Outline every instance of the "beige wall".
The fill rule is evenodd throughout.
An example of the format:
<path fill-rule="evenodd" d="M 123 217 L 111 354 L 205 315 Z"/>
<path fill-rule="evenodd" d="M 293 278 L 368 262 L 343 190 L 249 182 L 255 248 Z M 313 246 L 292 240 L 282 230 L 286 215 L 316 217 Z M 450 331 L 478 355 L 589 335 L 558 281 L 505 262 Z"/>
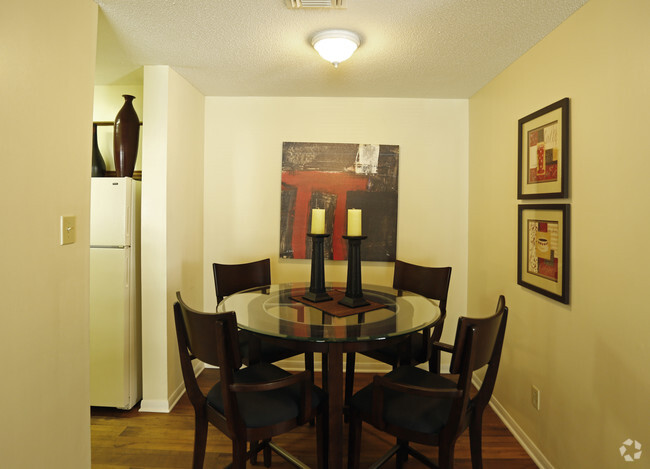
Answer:
<path fill-rule="evenodd" d="M 207 310 L 212 310 L 216 303 L 211 267 L 212 262 L 241 262 L 267 257 L 272 259 L 272 277 L 275 282 L 310 279 L 310 263 L 304 260 L 279 260 L 281 164 L 282 141 L 396 144 L 400 146 L 400 158 L 397 256 L 405 260 L 426 265 L 453 265 L 449 304 L 450 324 L 455 324 L 455 317 L 466 311 L 467 185 L 468 106 L 466 100 L 310 98 L 231 98 L 207 97 L 206 102 L 205 141 L 204 302 Z M 365 283 L 391 284 L 393 263 L 363 263 L 362 276 Z M 325 276 L 328 281 L 346 281 L 346 261 L 326 261 Z M 451 341 L 454 330 L 445 332 Z"/>
<path fill-rule="evenodd" d="M 168 355 L 170 375 L 169 388 L 170 395 L 180 397 L 182 381 L 172 310 L 176 297 L 176 292 L 180 290 L 186 302 L 200 309 L 203 296 L 203 170 L 204 148 L 204 96 L 171 69 L 169 79 L 169 120 L 167 196 L 167 252 L 168 312 L 168 340 L 173 346 L 168 351 Z"/>
<path fill-rule="evenodd" d="M 5 0 L 0 9 L 0 156 L 2 163 L 2 182 L 0 186 L 0 212 L 3 218 L 0 234 L 0 283 L 3 299 L 0 332 L 0 404 L 0 466 L 17 469 L 90 467 L 88 304 L 90 166 L 91 161 L 93 87 L 97 15 L 97 6 L 91 0 Z M 60 215 L 76 215 L 76 244 L 59 246 Z"/>
<path fill-rule="evenodd" d="M 491 311 L 499 293 L 504 293 L 511 309 L 502 366 L 494 395 L 545 467 L 569 468 L 622 467 L 625 463 L 617 450 L 628 437 L 650 445 L 650 378 L 648 336 L 650 321 L 647 303 L 650 226 L 647 204 L 650 199 L 650 141 L 646 138 L 650 114 L 650 3 L 645 0 L 591 0 L 557 29 L 470 99 L 469 258 L 469 284 L 468 307 L 470 311 Z M 517 208 L 516 189 L 517 119 L 566 96 L 571 99 L 570 200 L 572 213 L 571 228 L 571 304 L 566 306 L 516 285 Z M 541 411 L 536 411 L 530 404 L 531 384 L 541 389 Z M 650 461 L 650 455 L 645 450 L 641 461 Z"/>
<path fill-rule="evenodd" d="M 203 180 L 202 176 L 203 164 L 204 97 L 168 66 L 146 66 L 144 75 L 142 213 L 142 298 L 143 332 L 143 397 L 141 411 L 169 411 L 184 390 L 176 346 L 172 307 L 176 291 L 180 290 L 189 304 L 200 305 L 203 295 Z"/>

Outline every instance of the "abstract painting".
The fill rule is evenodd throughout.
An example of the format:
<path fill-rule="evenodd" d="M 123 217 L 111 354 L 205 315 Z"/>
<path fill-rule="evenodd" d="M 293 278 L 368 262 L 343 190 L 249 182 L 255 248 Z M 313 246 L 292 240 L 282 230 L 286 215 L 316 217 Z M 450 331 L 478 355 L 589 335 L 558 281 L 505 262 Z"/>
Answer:
<path fill-rule="evenodd" d="M 569 204 L 546 204 L 544 205 L 519 205 L 519 238 L 518 269 L 518 284 L 564 303 L 568 303 L 569 231 Z"/>
<path fill-rule="evenodd" d="M 339 260 L 347 259 L 346 224 L 347 209 L 362 209 L 362 234 L 368 237 L 361 243 L 361 258 L 367 261 L 395 261 L 396 251 L 399 145 L 367 144 L 284 142 L 282 152 L 280 258 L 307 259 L 311 257 L 311 238 L 306 235 L 310 230 L 311 210 L 315 208 L 325 209 L 325 231 L 332 235 L 324 240 L 324 255 L 326 259 Z"/>
<path fill-rule="evenodd" d="M 530 219 L 527 226 L 528 238 L 527 273 L 558 282 L 558 269 L 559 261 L 557 256 L 559 253 L 558 231 L 559 223 L 554 221 Z"/>
<path fill-rule="evenodd" d="M 559 150 L 557 139 L 558 133 L 559 122 L 555 120 L 536 129 L 529 130 L 527 134 L 528 146 L 527 160 L 528 164 L 528 184 L 544 182 L 557 181 L 558 172 L 557 170 Z"/>
<path fill-rule="evenodd" d="M 518 199 L 547 198 L 566 198 L 568 194 L 569 102 L 567 97 L 519 120 L 518 155 Z"/>

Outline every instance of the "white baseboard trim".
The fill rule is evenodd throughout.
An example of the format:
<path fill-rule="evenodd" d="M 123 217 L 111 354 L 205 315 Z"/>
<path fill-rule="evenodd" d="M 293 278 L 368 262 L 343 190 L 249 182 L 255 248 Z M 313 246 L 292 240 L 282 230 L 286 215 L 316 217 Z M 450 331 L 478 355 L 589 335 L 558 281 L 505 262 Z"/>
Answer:
<path fill-rule="evenodd" d="M 184 382 L 181 382 L 171 395 L 169 396 L 167 400 L 161 399 L 143 399 L 140 404 L 139 412 L 168 413 L 173 409 L 185 392 L 185 387 Z M 194 371 L 196 377 L 204 370 L 205 366 L 203 363 L 197 360 L 194 364 Z"/>
<path fill-rule="evenodd" d="M 158 399 L 143 399 L 140 404 L 139 412 L 167 413 L 171 411 L 170 403 L 168 400 Z"/>
<path fill-rule="evenodd" d="M 501 404 L 493 395 L 489 404 L 501 421 L 509 430 L 531 458 L 538 468 L 543 469 L 555 469 L 551 463 L 506 410 Z M 472 382 L 477 388 L 481 386 L 482 381 L 474 375 Z"/>

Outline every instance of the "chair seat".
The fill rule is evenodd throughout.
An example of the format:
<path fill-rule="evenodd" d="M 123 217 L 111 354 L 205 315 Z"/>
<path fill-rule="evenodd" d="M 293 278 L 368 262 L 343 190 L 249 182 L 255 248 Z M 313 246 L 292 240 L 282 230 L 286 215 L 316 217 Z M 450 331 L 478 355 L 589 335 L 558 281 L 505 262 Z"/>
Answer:
<path fill-rule="evenodd" d="M 426 362 L 427 352 L 425 339 L 422 333 L 419 332 L 409 335 L 410 345 L 409 352 L 403 352 L 404 344 L 392 344 L 378 349 L 362 352 L 362 354 L 385 363 L 397 366 L 400 362 L 400 358 L 406 353 L 406 357 L 416 364 Z"/>
<path fill-rule="evenodd" d="M 384 413 L 383 418 L 386 423 L 424 434 L 434 434 L 439 432 L 447 422 L 452 403 L 452 399 L 435 399 L 403 393 L 388 389 L 384 389 Z M 456 383 L 439 375 L 411 366 L 402 366 L 386 375 L 391 380 L 401 384 L 432 388 L 456 389 Z M 351 406 L 360 412 L 365 420 L 372 421 L 372 405 L 374 384 L 369 384 L 354 395 L 351 401 Z"/>
<path fill-rule="evenodd" d="M 270 363 L 292 357 L 298 354 L 295 350 L 284 347 L 262 340 L 260 340 L 260 353 L 259 360 L 265 362 Z M 245 363 L 249 364 L 250 353 L 249 350 L 249 339 L 248 334 L 240 332 L 239 337 L 239 345 L 240 353 L 243 358 Z"/>
<path fill-rule="evenodd" d="M 299 416 L 300 390 L 299 384 L 283 389 L 261 392 L 240 393 L 237 397 L 237 401 L 240 413 L 247 427 L 255 428 L 268 426 L 296 418 Z M 234 374 L 234 382 L 251 384 L 277 380 L 291 376 L 288 372 L 274 365 L 262 362 L 237 370 Z M 221 385 L 219 381 L 207 394 L 208 404 L 219 412 L 224 414 L 224 406 Z M 312 392 L 311 401 L 313 410 L 326 399 L 325 394 L 318 386 L 312 386 Z"/>

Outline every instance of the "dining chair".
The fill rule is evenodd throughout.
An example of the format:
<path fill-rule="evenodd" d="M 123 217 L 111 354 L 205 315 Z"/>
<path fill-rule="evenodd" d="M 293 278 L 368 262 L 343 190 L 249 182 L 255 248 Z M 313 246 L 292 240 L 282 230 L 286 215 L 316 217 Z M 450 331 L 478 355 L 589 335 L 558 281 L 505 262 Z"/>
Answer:
<path fill-rule="evenodd" d="M 482 469 L 482 415 L 491 397 L 496 380 L 505 332 L 508 310 L 505 304 L 505 298 L 500 296 L 495 315 L 484 318 L 459 317 L 454 345 L 441 344 L 441 350 L 452 352 L 450 370 L 451 376 L 443 375 L 412 366 L 401 366 L 384 376 L 375 376 L 373 382 L 355 394 L 350 403 L 350 422 L 348 468 L 358 468 L 360 461 L 362 421 L 366 421 L 378 429 L 395 437 L 398 443 L 371 467 L 376 468 L 388 461 L 393 455 L 397 455 L 397 467 L 401 468 L 410 454 L 429 467 L 444 469 L 452 469 L 454 460 L 454 449 L 457 438 L 469 427 L 471 460 L 473 469 Z M 410 441 L 438 447 L 438 457 L 437 466 L 409 445 Z M 484 377 L 476 393 L 471 395 L 473 372 L 487 366 Z"/>
<path fill-rule="evenodd" d="M 223 298 L 237 292 L 256 287 L 263 287 L 271 284 L 270 258 L 246 263 L 233 264 L 213 263 L 213 270 L 217 303 L 221 302 Z M 260 361 L 271 363 L 298 355 L 302 353 L 288 348 L 265 341 L 244 331 L 240 331 L 240 351 L 244 364 L 248 365 Z M 305 369 L 314 373 L 314 360 L 313 353 L 307 352 L 305 356 Z"/>
<path fill-rule="evenodd" d="M 398 295 L 402 295 L 404 291 L 409 291 L 423 296 L 438 301 L 441 317 L 431 332 L 431 328 L 412 334 L 404 342 L 360 353 L 374 359 L 390 365 L 395 369 L 399 364 L 407 364 L 414 365 L 428 362 L 429 371 L 440 373 L 440 351 L 432 347 L 433 343 L 440 340 L 446 315 L 446 307 L 452 267 L 426 267 L 397 260 L 394 265 L 393 288 L 398 291 Z M 355 354 L 351 353 L 346 355 L 346 382 L 345 389 L 346 403 L 348 403 L 352 393 L 354 382 Z"/>
<path fill-rule="evenodd" d="M 291 374 L 272 364 L 259 362 L 243 368 L 238 346 L 236 312 L 204 313 L 188 307 L 177 291 L 177 301 L 174 305 L 174 316 L 182 373 L 188 396 L 195 412 L 195 430 L 193 460 L 193 469 L 201 469 L 204 462 L 209 422 L 232 440 L 233 469 L 246 468 L 246 461 L 250 454 L 262 450 L 266 468 L 271 465 L 271 449 L 294 465 L 303 464 L 270 440 L 274 437 L 287 432 L 315 418 L 317 430 L 317 456 L 319 469 L 326 467 L 327 421 L 327 398 L 325 393 L 311 383 L 311 373 L 307 371 Z M 219 381 L 205 394 L 199 388 L 192 363 L 195 358 L 205 363 L 219 367 Z M 251 453 L 246 453 L 247 442 L 251 442 Z"/>

